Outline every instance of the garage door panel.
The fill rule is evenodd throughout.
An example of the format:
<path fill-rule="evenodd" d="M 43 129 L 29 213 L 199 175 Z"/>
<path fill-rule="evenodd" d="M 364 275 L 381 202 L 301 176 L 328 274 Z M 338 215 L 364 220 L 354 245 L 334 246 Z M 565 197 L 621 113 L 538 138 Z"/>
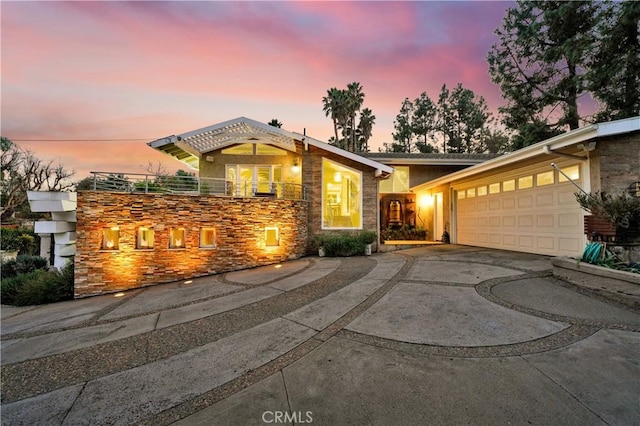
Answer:
<path fill-rule="evenodd" d="M 552 214 L 540 214 L 536 216 L 537 223 L 537 227 L 540 228 L 554 228 L 555 218 L 556 217 Z"/>
<path fill-rule="evenodd" d="M 536 206 L 538 207 L 542 207 L 553 206 L 554 202 L 554 194 L 552 193 L 546 193 L 542 194 L 537 194 L 536 197 Z"/>
<path fill-rule="evenodd" d="M 518 207 L 521 208 L 529 208 L 533 206 L 533 196 L 531 195 L 524 195 L 526 196 L 522 196 L 518 197 Z"/>
<path fill-rule="evenodd" d="M 503 226 L 504 227 L 514 227 L 516 223 L 516 217 L 512 215 L 508 215 L 510 216 L 503 216 L 502 220 Z"/>
<path fill-rule="evenodd" d="M 537 239 L 537 247 L 542 250 L 554 250 L 555 248 L 555 239 L 554 237 L 550 237 L 538 236 Z"/>
<path fill-rule="evenodd" d="M 486 186 L 489 190 L 486 195 L 457 200 L 456 214 L 457 218 L 456 241 L 465 244 L 551 255 L 561 255 L 580 256 L 585 243 L 585 238 L 583 234 L 583 212 L 575 199 L 575 187 L 567 182 L 558 183 L 557 172 L 552 183 L 536 186 L 524 189 L 520 189 L 516 186 L 505 191 L 504 182 L 513 181 L 513 175 L 497 175 L 467 187 L 460 187 L 468 194 L 467 189 L 477 188 Z M 540 172 L 548 172 L 548 163 L 540 163 L 539 170 L 534 170 L 533 174 Z M 522 174 L 529 175 L 529 170 Z"/>
<path fill-rule="evenodd" d="M 519 246 L 523 248 L 533 248 L 534 246 L 534 237 L 530 235 L 520 235 L 518 239 Z"/>
<path fill-rule="evenodd" d="M 515 205 L 516 205 L 515 201 L 515 197 L 508 197 L 502 199 L 502 205 L 503 209 L 508 210 L 515 209 Z"/>
<path fill-rule="evenodd" d="M 564 191 L 558 191 L 558 205 L 563 206 L 572 206 L 577 204 L 574 193 L 576 192 L 572 190 L 565 191 L 567 190 L 562 190 Z"/>
<path fill-rule="evenodd" d="M 517 236 L 512 234 L 506 234 L 504 235 L 503 236 L 503 244 L 506 246 L 514 247 L 516 246 L 516 242 Z"/>
<path fill-rule="evenodd" d="M 532 215 L 522 215 L 518 217 L 518 226 L 523 227 L 527 227 L 529 228 L 533 226 L 533 220 L 534 220 Z"/>
<path fill-rule="evenodd" d="M 579 221 L 579 219 L 576 214 L 570 213 L 563 213 L 558 215 L 558 223 L 561 228 L 572 227 L 580 227 L 581 225 Z"/>

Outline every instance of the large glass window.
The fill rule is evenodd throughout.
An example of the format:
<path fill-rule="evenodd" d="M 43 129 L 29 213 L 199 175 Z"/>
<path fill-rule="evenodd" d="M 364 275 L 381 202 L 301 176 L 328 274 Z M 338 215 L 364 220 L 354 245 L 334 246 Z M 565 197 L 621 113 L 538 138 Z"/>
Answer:
<path fill-rule="evenodd" d="M 380 193 L 409 193 L 410 191 L 409 186 L 410 188 L 410 177 L 409 173 L 410 169 L 408 166 L 394 166 L 394 171 L 388 179 L 382 180 L 380 182 Z"/>
<path fill-rule="evenodd" d="M 233 195 L 240 196 L 253 196 L 255 192 L 268 193 L 272 193 L 280 190 L 282 185 L 276 185 L 282 181 L 282 166 L 278 165 L 239 165 L 231 164 L 226 166 L 226 178 L 233 189 Z"/>
<path fill-rule="evenodd" d="M 358 171 L 323 158 L 322 179 L 322 229 L 362 229 L 362 173 Z"/>

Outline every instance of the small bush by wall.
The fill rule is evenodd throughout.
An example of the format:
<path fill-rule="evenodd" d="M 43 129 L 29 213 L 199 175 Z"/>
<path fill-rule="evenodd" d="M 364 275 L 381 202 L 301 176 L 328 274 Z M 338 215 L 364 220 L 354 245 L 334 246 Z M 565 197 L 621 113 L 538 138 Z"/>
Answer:
<path fill-rule="evenodd" d="M 72 261 L 61 270 L 49 270 L 37 269 L 27 273 L 19 274 L 13 277 L 2 279 L 0 286 L 0 291 L 3 304 L 7 304 L 19 306 L 43 304 L 73 299 L 74 277 L 74 267 Z"/>
<path fill-rule="evenodd" d="M 362 231 L 358 233 L 321 234 L 316 236 L 313 241 L 314 248 L 324 247 L 326 256 L 333 257 L 346 257 L 358 255 L 363 255 L 365 250 L 365 245 L 374 243 L 377 238 L 377 234 L 372 231 Z"/>
<path fill-rule="evenodd" d="M 46 259 L 38 256 L 24 255 L 19 255 L 17 258 L 2 262 L 0 269 L 0 275 L 2 280 L 13 277 L 17 275 L 32 272 L 39 269 L 46 270 L 48 266 Z"/>

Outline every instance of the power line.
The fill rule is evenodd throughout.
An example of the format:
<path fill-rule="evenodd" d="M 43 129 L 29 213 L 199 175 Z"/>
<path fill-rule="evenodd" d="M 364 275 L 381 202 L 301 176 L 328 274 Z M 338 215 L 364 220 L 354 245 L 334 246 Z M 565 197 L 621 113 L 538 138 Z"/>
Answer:
<path fill-rule="evenodd" d="M 132 138 L 130 139 L 11 139 L 12 141 L 17 142 L 111 142 L 134 141 L 152 141 L 158 138 Z"/>

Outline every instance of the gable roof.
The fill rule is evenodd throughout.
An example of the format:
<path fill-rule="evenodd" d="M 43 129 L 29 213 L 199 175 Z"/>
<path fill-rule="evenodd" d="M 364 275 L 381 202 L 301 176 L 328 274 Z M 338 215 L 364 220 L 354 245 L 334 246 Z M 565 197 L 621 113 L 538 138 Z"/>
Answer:
<path fill-rule="evenodd" d="M 393 173 L 393 168 L 381 163 L 331 145 L 303 134 L 292 132 L 244 117 L 239 117 L 221 123 L 184 133 L 168 136 L 148 143 L 149 146 L 173 157 L 195 169 L 199 168 L 199 159 L 206 153 L 240 143 L 262 143 L 271 144 L 289 151 L 295 152 L 295 141 L 301 141 L 306 147 L 310 145 L 365 165 L 374 168 L 378 177 Z"/>
<path fill-rule="evenodd" d="M 484 162 L 421 184 L 410 189 L 414 191 L 427 189 L 498 168 L 545 154 L 565 156 L 566 154 L 555 152 L 575 145 L 579 148 L 579 144 L 598 138 L 640 131 L 640 116 L 603 123 L 599 123 L 576 129 L 554 137 Z M 586 145 L 583 150 L 588 151 Z M 571 157 L 582 158 L 575 155 Z"/>

